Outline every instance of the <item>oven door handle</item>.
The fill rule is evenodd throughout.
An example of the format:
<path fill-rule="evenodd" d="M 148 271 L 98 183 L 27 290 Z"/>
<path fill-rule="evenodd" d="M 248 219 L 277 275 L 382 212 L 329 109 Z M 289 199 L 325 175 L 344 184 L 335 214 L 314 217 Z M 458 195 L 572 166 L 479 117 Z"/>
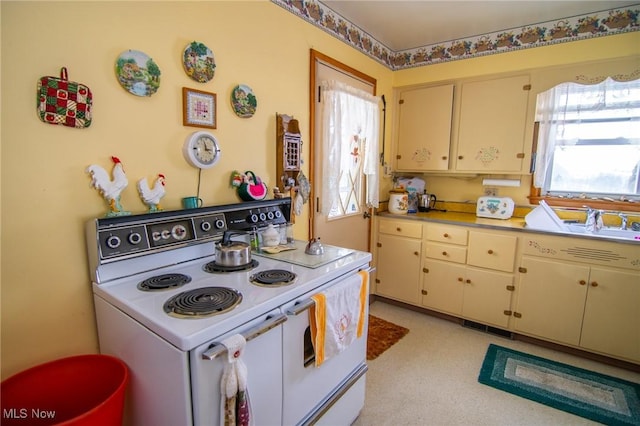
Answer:
<path fill-rule="evenodd" d="M 308 298 L 294 304 L 293 306 L 286 310 L 286 314 L 290 316 L 296 316 L 300 314 L 314 306 L 315 304 L 314 299 Z"/>
<path fill-rule="evenodd" d="M 312 307 L 316 303 L 310 298 L 297 302 L 290 308 L 286 310 L 286 314 L 290 316 L 296 316 L 307 310 Z M 377 268 L 371 267 L 363 270 L 365 270 L 370 273 L 374 272 Z"/>
<path fill-rule="evenodd" d="M 281 313 L 268 317 L 266 321 L 255 326 L 247 330 L 241 334 L 247 342 L 265 333 L 287 321 L 287 316 Z M 221 343 L 215 342 L 202 355 L 202 359 L 208 360 L 212 360 L 228 351 L 226 346 Z"/>

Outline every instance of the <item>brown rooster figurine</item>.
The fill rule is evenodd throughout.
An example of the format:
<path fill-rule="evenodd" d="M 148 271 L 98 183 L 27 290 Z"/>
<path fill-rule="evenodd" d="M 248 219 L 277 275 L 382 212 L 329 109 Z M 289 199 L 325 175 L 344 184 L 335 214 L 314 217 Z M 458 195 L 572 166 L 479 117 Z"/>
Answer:
<path fill-rule="evenodd" d="M 151 213 L 163 210 L 160 205 L 160 200 L 165 194 L 165 177 L 163 174 L 159 174 L 154 184 L 153 188 L 149 188 L 147 179 L 144 177 L 138 181 L 137 185 L 138 191 L 142 201 L 149 207 L 149 212 Z"/>
<path fill-rule="evenodd" d="M 119 158 L 112 156 L 111 159 L 114 164 L 112 172 L 112 179 L 105 169 L 97 165 L 90 165 L 85 171 L 92 177 L 91 186 L 99 191 L 103 198 L 108 202 L 110 210 L 106 216 L 113 216 L 128 215 L 132 212 L 124 211 L 120 203 L 121 192 L 127 187 L 128 181 Z"/>

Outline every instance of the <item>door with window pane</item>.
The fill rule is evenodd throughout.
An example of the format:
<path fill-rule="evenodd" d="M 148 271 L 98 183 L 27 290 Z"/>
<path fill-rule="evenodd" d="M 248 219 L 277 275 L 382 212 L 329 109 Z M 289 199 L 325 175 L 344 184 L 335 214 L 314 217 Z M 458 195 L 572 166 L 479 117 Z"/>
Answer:
<path fill-rule="evenodd" d="M 339 193 L 338 202 L 333 204 L 328 214 L 321 214 L 325 200 L 321 198 L 322 186 L 326 181 L 322 175 L 323 163 L 327 158 L 327 153 L 322 152 L 322 145 L 320 137 L 321 109 L 316 97 L 315 102 L 315 122 L 314 171 L 313 182 L 315 201 L 315 209 L 313 216 L 313 237 L 320 237 L 323 243 L 365 251 L 369 251 L 369 241 L 370 227 L 369 210 L 366 206 L 365 199 L 365 178 L 363 174 L 363 141 L 358 133 L 354 132 L 348 143 L 348 148 L 342 154 L 349 161 L 343 162 L 339 174 Z M 375 80 L 365 80 L 358 76 L 340 69 L 337 65 L 320 60 L 315 60 L 315 74 L 316 88 L 314 96 L 318 97 L 321 82 L 329 80 L 340 81 L 358 89 L 375 93 Z"/>

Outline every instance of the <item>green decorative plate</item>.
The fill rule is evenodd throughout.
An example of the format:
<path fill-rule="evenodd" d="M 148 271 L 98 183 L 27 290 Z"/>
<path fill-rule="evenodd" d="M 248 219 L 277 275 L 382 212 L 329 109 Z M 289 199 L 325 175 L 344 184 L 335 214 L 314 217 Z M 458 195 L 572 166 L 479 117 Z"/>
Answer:
<path fill-rule="evenodd" d="M 242 84 L 237 86 L 232 90 L 231 101 L 234 112 L 241 118 L 249 118 L 254 115 L 257 107 L 257 100 L 251 88 L 248 86 Z"/>

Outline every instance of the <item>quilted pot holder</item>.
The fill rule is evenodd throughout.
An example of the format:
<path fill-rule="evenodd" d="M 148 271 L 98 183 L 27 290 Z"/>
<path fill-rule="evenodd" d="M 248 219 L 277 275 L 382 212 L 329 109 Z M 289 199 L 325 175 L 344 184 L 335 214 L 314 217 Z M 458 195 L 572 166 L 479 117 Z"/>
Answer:
<path fill-rule="evenodd" d="M 49 76 L 41 77 L 38 82 L 38 103 L 37 108 L 39 117 L 43 122 L 52 124 L 61 125 L 78 128 L 85 128 L 90 126 L 92 118 L 92 94 L 89 88 L 82 84 L 68 80 L 67 69 L 63 66 L 60 73 L 60 78 Z"/>

